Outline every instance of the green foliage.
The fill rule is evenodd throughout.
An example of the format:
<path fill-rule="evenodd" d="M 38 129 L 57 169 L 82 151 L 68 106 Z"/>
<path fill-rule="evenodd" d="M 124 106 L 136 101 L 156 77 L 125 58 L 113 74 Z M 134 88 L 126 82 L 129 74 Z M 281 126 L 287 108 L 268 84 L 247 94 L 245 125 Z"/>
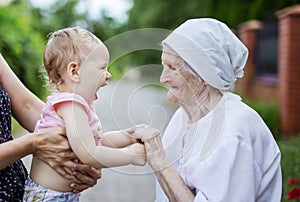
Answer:
<path fill-rule="evenodd" d="M 42 52 L 49 33 L 62 28 L 74 26 L 80 26 L 91 31 L 103 41 L 105 41 L 116 35 L 133 29 L 142 28 L 160 28 L 172 30 L 189 18 L 204 17 L 213 17 L 223 21 L 233 28 L 237 27 L 239 23 L 243 22 L 250 19 L 267 20 L 276 20 L 275 12 L 283 8 L 300 2 L 297 0 L 276 0 L 271 2 L 264 0 L 256 0 L 254 1 L 246 0 L 242 2 L 235 0 L 170 0 L 166 1 L 154 0 L 145 1 L 137 0 L 133 0 L 133 6 L 128 13 L 129 17 L 128 21 L 123 24 L 119 24 L 104 11 L 99 11 L 100 15 L 99 19 L 91 19 L 86 11 L 78 11 L 79 0 L 63 0 L 57 1 L 47 9 L 35 8 L 31 5 L 29 0 L 16 0 L 9 5 L 0 7 L 0 51 L 14 71 L 26 86 L 41 98 L 46 94 L 46 90 L 43 86 L 43 83 L 39 77 L 39 71 L 42 67 Z M 142 50 L 125 57 L 117 61 L 110 65 L 110 70 L 113 74 L 113 78 L 119 78 L 127 68 L 149 64 L 160 64 L 160 52 L 152 50 L 148 51 Z M 159 77 L 160 71 L 153 73 L 143 72 L 144 75 L 151 75 L 156 78 Z"/>
<path fill-rule="evenodd" d="M 287 202 L 287 193 L 290 188 L 287 184 L 290 178 L 293 177 L 300 179 L 300 134 L 297 135 L 299 136 L 294 136 L 287 139 L 278 141 L 279 149 L 280 147 L 282 157 L 281 161 L 282 173 L 283 183 L 282 202 Z"/>
<path fill-rule="evenodd" d="M 72 1 L 65 0 L 61 0 L 59 1 L 55 1 L 53 5 L 51 5 L 49 9 L 33 8 L 32 6 L 31 11 L 33 16 L 34 14 L 35 18 L 34 28 L 39 31 L 39 32 L 43 37 L 45 42 L 47 40 L 47 36 L 51 33 L 59 29 L 76 26 L 83 25 L 87 24 L 86 23 L 86 18 L 87 14 L 83 12 L 78 12 L 76 8 L 79 2 L 79 0 L 70 0 Z"/>
<path fill-rule="evenodd" d="M 285 7 L 299 3 L 299 0 L 275 0 L 270 3 L 270 1 L 264 0 L 244 0 L 243 2 L 236 0 L 170 0 L 168 1 L 152 0 L 147 1 L 133 0 L 134 3 L 132 8 L 129 12 L 128 28 L 133 28 L 152 27 L 159 28 L 172 29 L 188 19 L 200 17 L 212 17 L 223 21 L 231 27 L 235 27 L 239 24 L 250 19 L 267 20 L 274 20 L 276 16 L 275 12 Z"/>
<path fill-rule="evenodd" d="M 78 13 L 76 9 L 79 0 L 66 1 L 66 0 L 58 1 L 52 5 L 50 9 L 45 9 L 35 8 L 27 1 L 16 0 L 6 6 L 0 6 L 0 51 L 20 80 L 34 93 L 39 97 L 43 99 L 47 93 L 47 90 L 41 77 L 41 70 L 43 70 L 43 51 L 47 37 L 50 33 L 58 29 L 72 26 L 76 26 L 81 24 L 86 25 L 86 13 Z"/>
<path fill-rule="evenodd" d="M 41 97 L 45 94 L 46 90 L 40 87 L 44 85 L 39 78 L 39 71 L 42 64 L 42 50 L 43 46 L 42 39 L 39 33 L 34 30 L 32 25 L 34 21 L 34 19 L 30 12 L 29 5 L 25 2 L 20 1 L 19 3 L 14 3 L 6 7 L 0 7 L 0 51 L 9 64 L 20 79 L 23 83 L 37 95 Z"/>
<path fill-rule="evenodd" d="M 129 13 L 129 18 L 126 27 L 127 30 L 142 28 L 163 28 L 172 30 L 188 19 L 203 17 L 212 17 L 220 20 L 226 23 L 231 28 L 236 29 L 240 23 L 250 20 L 255 19 L 263 21 L 272 21 L 277 20 L 276 12 L 283 8 L 300 2 L 297 0 L 274 0 L 270 2 L 269 0 L 246 0 L 242 1 L 236 0 L 170 0 L 166 1 L 156 0 L 149 0 L 145 1 L 137 0 L 133 0 L 133 6 Z M 145 54 L 139 58 L 140 63 L 147 64 L 148 60 L 160 62 L 160 56 L 157 54 L 153 55 Z M 132 62 L 137 60 L 135 58 Z"/>
<path fill-rule="evenodd" d="M 281 131 L 280 120 L 280 116 L 278 110 L 278 106 L 277 102 L 273 101 L 274 102 L 257 102 L 245 101 L 245 103 L 246 103 L 256 111 L 262 118 L 268 127 L 271 131 L 275 138 L 277 139 L 280 137 Z"/>
<path fill-rule="evenodd" d="M 60 0 L 62 1 L 57 1 L 48 9 L 32 8 L 32 12 L 36 17 L 36 22 L 34 25 L 35 29 L 38 30 L 43 37 L 45 42 L 47 40 L 47 36 L 52 32 L 56 30 L 61 29 L 67 27 L 79 26 L 87 29 L 92 32 L 103 41 L 104 41 L 112 37 L 117 33 L 121 32 L 122 26 L 116 22 L 112 18 L 108 17 L 106 11 L 100 11 L 100 19 L 90 19 L 88 13 L 85 11 L 78 12 L 77 8 L 80 1 L 78 0 Z M 124 71 L 123 64 L 116 63 L 109 66 L 109 69 L 112 75 L 112 78 L 115 79 L 120 78 Z"/>

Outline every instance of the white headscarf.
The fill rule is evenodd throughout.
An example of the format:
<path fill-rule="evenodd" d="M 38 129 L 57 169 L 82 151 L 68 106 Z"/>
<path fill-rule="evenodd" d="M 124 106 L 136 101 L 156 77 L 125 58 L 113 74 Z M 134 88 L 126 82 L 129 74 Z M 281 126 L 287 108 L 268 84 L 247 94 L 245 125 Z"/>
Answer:
<path fill-rule="evenodd" d="M 236 80 L 236 78 L 243 78 L 243 68 L 246 62 L 248 55 L 248 50 L 229 28 L 223 23 L 215 19 L 203 18 L 198 19 L 192 19 L 185 22 L 173 31 L 162 43 L 169 46 L 183 59 L 187 62 L 196 73 L 210 85 L 222 91 L 226 91 L 230 89 Z"/>

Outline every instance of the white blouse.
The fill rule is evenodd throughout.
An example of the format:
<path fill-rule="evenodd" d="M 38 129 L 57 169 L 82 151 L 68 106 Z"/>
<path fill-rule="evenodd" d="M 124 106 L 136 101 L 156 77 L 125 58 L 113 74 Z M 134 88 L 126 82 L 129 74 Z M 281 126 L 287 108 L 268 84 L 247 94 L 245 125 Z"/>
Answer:
<path fill-rule="evenodd" d="M 197 122 L 192 124 L 187 124 L 187 116 L 183 109 L 179 108 L 172 118 L 167 128 L 163 137 L 163 145 L 170 160 L 173 167 L 177 170 L 188 187 L 196 193 L 195 201 L 204 202 L 270 202 L 280 202 L 281 197 L 282 183 L 280 160 L 281 157 L 279 149 L 271 133 L 259 115 L 252 109 L 242 102 L 239 96 L 228 92 L 223 97 L 216 107 L 204 117 Z M 169 201 L 157 181 L 156 196 L 156 202 Z"/>

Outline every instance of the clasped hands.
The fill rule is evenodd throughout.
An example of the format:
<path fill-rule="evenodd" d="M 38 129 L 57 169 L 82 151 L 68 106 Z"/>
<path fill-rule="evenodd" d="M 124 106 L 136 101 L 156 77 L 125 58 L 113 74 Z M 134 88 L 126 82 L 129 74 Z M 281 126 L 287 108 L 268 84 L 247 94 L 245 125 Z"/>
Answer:
<path fill-rule="evenodd" d="M 42 130 L 35 134 L 36 140 L 32 146 L 33 150 L 31 153 L 38 157 L 45 162 L 57 172 L 65 178 L 70 180 L 71 182 L 70 186 L 73 188 L 73 192 L 80 192 L 90 187 L 94 186 L 101 177 L 101 169 L 96 169 L 90 166 L 79 163 L 74 162 L 73 159 L 77 159 L 75 155 L 72 151 L 68 141 L 67 142 L 65 130 L 64 128 L 55 127 Z M 150 156 L 156 149 L 160 150 L 162 147 L 161 142 L 160 135 L 159 131 L 144 124 L 141 124 L 125 130 L 131 138 L 135 139 L 135 143 L 140 143 L 144 144 L 148 163 L 151 165 L 149 162 Z M 142 154 L 140 145 L 136 144 L 134 149 L 140 151 L 138 152 Z M 142 165 L 144 163 L 138 163 Z"/>
<path fill-rule="evenodd" d="M 158 138 L 156 137 L 160 136 L 160 132 L 157 130 L 145 124 L 140 124 L 126 130 L 126 132 L 128 132 L 131 137 L 135 138 L 141 142 L 142 143 L 144 143 L 154 138 Z"/>
<path fill-rule="evenodd" d="M 129 134 L 129 135 L 135 138 L 144 144 L 146 153 L 146 159 L 148 163 L 155 172 L 163 170 L 163 169 L 168 167 L 170 164 L 167 157 L 162 144 L 160 133 L 159 131 L 147 125 L 143 124 L 132 127 L 132 128 L 126 130 Z"/>

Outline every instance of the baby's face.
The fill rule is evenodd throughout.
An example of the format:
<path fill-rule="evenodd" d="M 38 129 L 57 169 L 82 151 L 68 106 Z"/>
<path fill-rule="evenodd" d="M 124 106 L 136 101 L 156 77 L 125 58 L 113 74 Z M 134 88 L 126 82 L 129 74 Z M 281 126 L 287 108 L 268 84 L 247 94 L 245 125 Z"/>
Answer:
<path fill-rule="evenodd" d="M 98 43 L 93 46 L 92 45 L 91 51 L 87 57 L 83 62 L 80 69 L 80 83 L 81 87 L 80 88 L 84 90 L 80 91 L 85 94 L 86 98 L 91 102 L 97 99 L 97 94 L 96 94 L 99 89 L 104 86 L 107 85 L 107 81 L 111 78 L 111 74 L 109 73 L 107 69 L 109 62 L 109 53 L 107 49 L 103 43 Z"/>

